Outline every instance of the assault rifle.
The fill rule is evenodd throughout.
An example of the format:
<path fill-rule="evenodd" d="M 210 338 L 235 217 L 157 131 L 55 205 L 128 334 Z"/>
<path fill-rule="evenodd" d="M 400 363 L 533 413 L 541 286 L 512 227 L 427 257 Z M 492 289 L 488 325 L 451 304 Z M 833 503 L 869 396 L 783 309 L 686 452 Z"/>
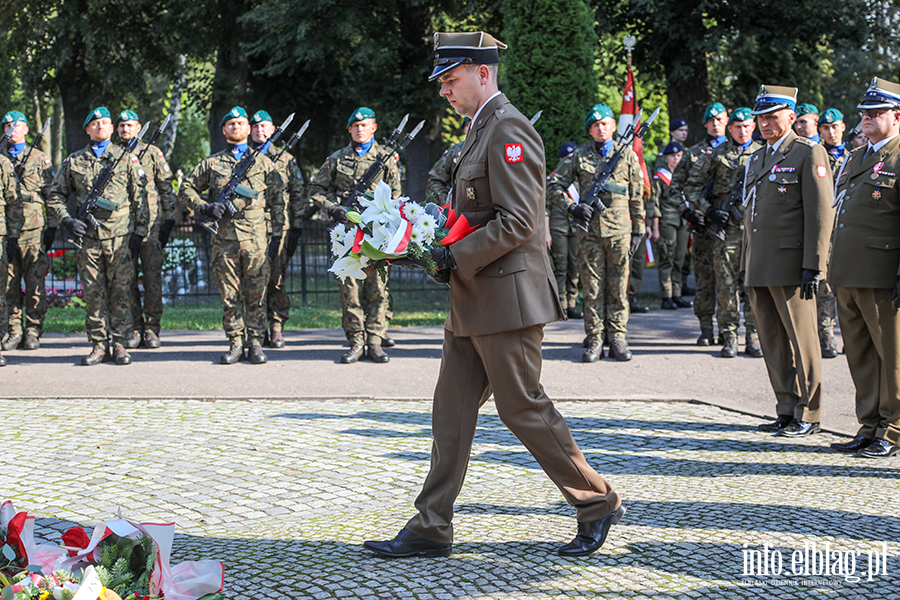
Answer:
<path fill-rule="evenodd" d="M 601 214 L 607 207 L 600 199 L 600 195 L 605 191 L 620 191 L 621 186 L 611 184 L 609 181 L 615 169 L 621 160 L 625 149 L 631 146 L 635 138 L 643 138 L 652 123 L 660 111 L 658 107 L 646 122 L 640 124 L 636 131 L 634 124 L 639 122 L 643 111 L 639 110 L 635 117 L 622 134 L 618 136 L 614 150 L 597 177 L 590 190 L 580 202 L 582 204 L 587 204 Z M 587 232 L 587 223 L 575 221 L 576 226 Z"/>
<path fill-rule="evenodd" d="M 151 137 L 147 144 L 138 155 L 138 160 L 141 161 L 151 145 L 154 145 L 160 136 L 166 128 L 171 118 L 171 114 L 168 114 L 160 126 L 154 133 Z"/>
<path fill-rule="evenodd" d="M 231 177 L 226 185 L 219 193 L 212 203 L 222 204 L 231 216 L 236 219 L 244 218 L 244 211 L 236 208 L 233 201 L 237 195 L 252 199 L 257 196 L 258 192 L 240 184 L 255 162 L 258 156 L 267 152 L 269 148 L 280 136 L 293 119 L 295 113 L 291 113 L 285 120 L 274 132 L 272 136 L 261 146 L 254 148 L 254 144 L 248 144 L 248 149 L 233 169 Z M 218 232 L 217 220 L 207 216 L 206 219 L 201 221 L 201 225 L 206 227 L 216 236 Z"/>
<path fill-rule="evenodd" d="M 119 204 L 102 197 L 104 191 L 112 179 L 115 170 L 122 158 L 131 153 L 146 133 L 150 124 L 149 120 L 144 125 L 137 136 L 122 146 L 122 151 L 116 159 L 108 163 L 96 179 L 90 192 L 78 211 L 77 219 L 87 224 L 89 228 L 99 229 L 99 224 L 94 215 L 95 211 L 99 208 L 110 211 L 118 210 Z M 83 240 L 82 236 L 76 236 L 68 241 L 81 250 Z"/>
<path fill-rule="evenodd" d="M 359 197 L 369 189 L 371 185 L 381 173 L 389 159 L 393 158 L 395 154 L 407 147 L 424 126 L 425 120 L 421 121 L 413 130 L 398 141 L 410 115 L 406 114 L 388 139 L 383 140 L 386 152 L 381 155 L 367 170 L 347 199 L 341 203 L 343 206 L 356 207 Z"/>
<path fill-rule="evenodd" d="M 724 202 L 720 209 L 728 214 L 728 220 L 732 220 L 737 225 L 743 218 L 741 211 L 737 208 L 737 204 L 742 204 L 743 190 L 745 171 L 742 167 L 740 177 Z M 709 223 L 708 232 L 723 241 L 725 240 L 728 221 L 723 224 Z"/>
<path fill-rule="evenodd" d="M 688 222 L 688 232 L 695 234 L 699 237 L 705 238 L 709 232 L 705 215 L 697 209 L 691 206 L 683 191 L 681 193 L 684 204 L 684 208 L 681 215 L 684 220 Z M 714 201 L 713 187 L 714 185 L 714 178 L 709 180 L 702 190 L 701 195 L 711 206 Z"/>
<path fill-rule="evenodd" d="M 311 120 L 307 120 L 298 131 L 293 134 L 286 144 L 285 143 L 281 150 L 274 158 L 272 162 L 277 164 L 278 161 L 284 153 L 290 151 L 303 135 L 308 127 Z"/>

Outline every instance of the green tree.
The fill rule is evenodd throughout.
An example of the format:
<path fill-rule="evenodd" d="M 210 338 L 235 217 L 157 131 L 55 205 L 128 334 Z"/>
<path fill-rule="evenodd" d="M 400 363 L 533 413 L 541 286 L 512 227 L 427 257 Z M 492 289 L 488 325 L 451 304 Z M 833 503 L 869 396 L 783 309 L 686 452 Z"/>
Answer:
<path fill-rule="evenodd" d="M 528 117 L 539 110 L 544 110 L 536 128 L 543 136 L 548 172 L 558 164 L 558 150 L 566 141 L 581 141 L 584 137 L 583 121 L 590 107 L 598 101 L 598 83 L 594 68 L 594 50 L 598 40 L 593 30 L 593 16 L 583 0 L 507 0 L 503 6 L 504 28 L 503 37 L 510 48 L 501 54 L 503 88 L 515 106 Z"/>

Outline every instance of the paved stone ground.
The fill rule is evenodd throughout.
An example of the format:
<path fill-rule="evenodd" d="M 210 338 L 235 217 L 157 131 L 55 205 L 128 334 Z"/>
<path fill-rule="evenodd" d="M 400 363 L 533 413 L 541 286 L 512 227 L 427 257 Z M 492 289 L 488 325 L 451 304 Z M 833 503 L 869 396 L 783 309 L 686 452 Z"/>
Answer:
<path fill-rule="evenodd" d="M 760 420 L 709 405 L 675 402 L 558 402 L 591 465 L 606 476 L 624 497 L 628 512 L 599 553 L 582 559 L 562 559 L 553 552 L 574 535 L 574 513 L 523 447 L 500 422 L 490 403 L 482 411 L 467 480 L 457 504 L 455 553 L 448 559 L 380 560 L 361 548 L 362 540 L 389 538 L 404 524 L 428 467 L 430 444 L 429 403 L 420 401 L 352 400 L 199 400 L 5 399 L 0 498 L 11 498 L 19 509 L 38 514 L 37 531 L 49 542 L 74 523 L 89 526 L 122 510 L 131 519 L 177 522 L 176 560 L 219 558 L 225 561 L 228 598 L 419 598 L 423 599 L 554 598 L 895 598 L 899 596 L 900 460 L 870 461 L 829 452 L 822 447 L 840 438 L 828 433 L 796 441 L 756 433 Z M 862 582 L 845 582 L 842 576 L 815 577 L 790 575 L 792 553 L 811 543 L 859 553 L 855 565 Z M 743 576 L 745 550 L 762 550 L 765 544 L 781 552 L 785 566 L 781 575 Z M 887 549 L 886 573 L 866 577 L 868 551 Z"/>

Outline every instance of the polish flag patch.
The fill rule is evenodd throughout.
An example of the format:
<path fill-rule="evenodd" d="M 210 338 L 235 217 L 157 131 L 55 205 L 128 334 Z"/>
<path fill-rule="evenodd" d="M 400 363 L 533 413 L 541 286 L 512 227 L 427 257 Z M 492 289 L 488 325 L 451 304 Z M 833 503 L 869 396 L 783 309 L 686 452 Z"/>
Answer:
<path fill-rule="evenodd" d="M 827 176 L 827 170 L 825 166 L 820 164 L 821 165 L 817 165 L 817 176 L 821 178 L 823 178 Z"/>
<path fill-rule="evenodd" d="M 523 158 L 523 147 L 521 143 L 505 144 L 505 151 L 506 161 L 509 163 L 515 163 L 522 162 Z"/>

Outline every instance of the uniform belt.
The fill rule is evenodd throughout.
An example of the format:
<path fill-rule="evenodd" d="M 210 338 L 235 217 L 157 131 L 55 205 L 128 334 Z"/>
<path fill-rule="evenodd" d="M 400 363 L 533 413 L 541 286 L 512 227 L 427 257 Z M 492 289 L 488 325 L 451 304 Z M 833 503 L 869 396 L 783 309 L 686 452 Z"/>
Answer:
<path fill-rule="evenodd" d="M 37 194 L 33 194 L 21 194 L 21 198 L 23 202 L 32 203 L 43 204 L 43 199 Z"/>

